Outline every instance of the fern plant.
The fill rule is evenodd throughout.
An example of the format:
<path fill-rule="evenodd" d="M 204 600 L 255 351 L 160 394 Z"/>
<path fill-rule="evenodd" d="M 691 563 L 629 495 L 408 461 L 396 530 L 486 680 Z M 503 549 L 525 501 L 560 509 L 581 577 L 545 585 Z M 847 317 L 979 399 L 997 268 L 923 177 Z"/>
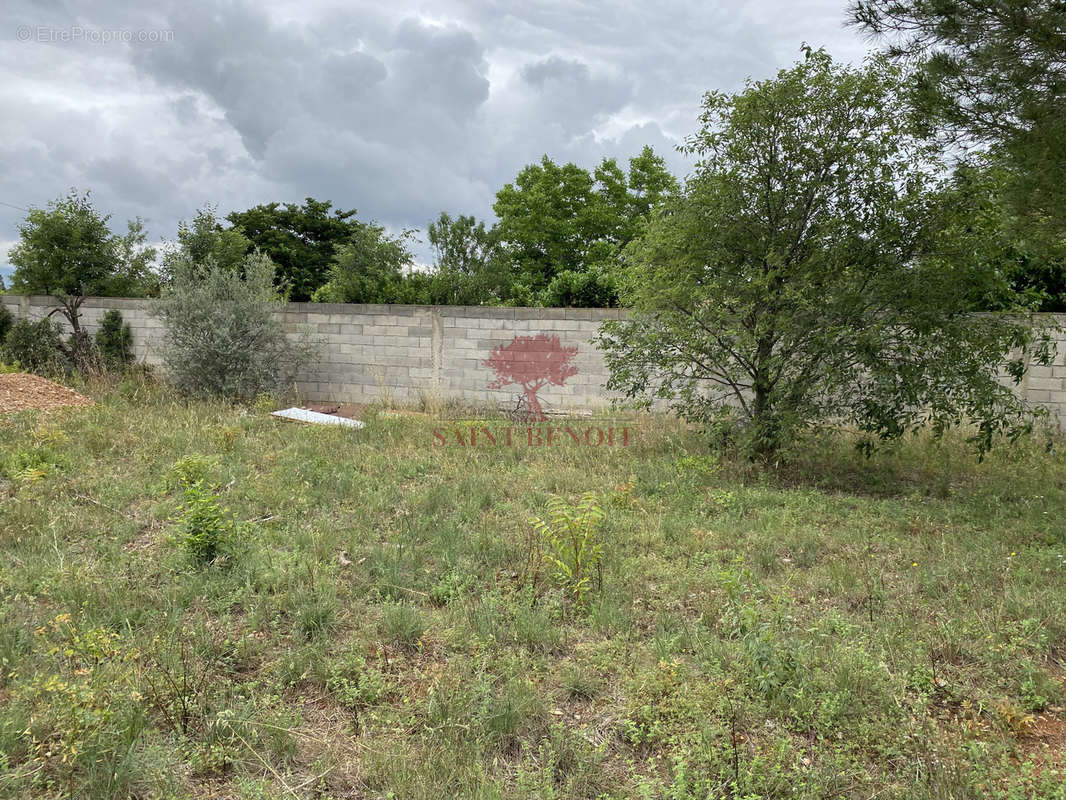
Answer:
<path fill-rule="evenodd" d="M 575 601 L 582 601 L 591 588 L 593 573 L 598 570 L 602 556 L 603 546 L 599 533 L 599 529 L 605 517 L 598 495 L 592 491 L 584 494 L 576 504 L 572 505 L 562 498 L 553 496 L 547 503 L 547 519 L 536 517 L 531 520 L 532 526 L 550 548 L 548 560 L 554 568 L 554 576 L 557 581 Z"/>

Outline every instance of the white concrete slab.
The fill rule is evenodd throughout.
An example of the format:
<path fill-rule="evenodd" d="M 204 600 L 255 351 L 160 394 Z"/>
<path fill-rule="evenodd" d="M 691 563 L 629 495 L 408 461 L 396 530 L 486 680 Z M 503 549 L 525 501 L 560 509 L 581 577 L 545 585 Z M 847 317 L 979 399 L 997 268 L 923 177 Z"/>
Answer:
<path fill-rule="evenodd" d="M 358 428 L 365 427 L 362 421 L 322 413 L 294 407 L 273 412 L 271 416 L 289 420 L 311 423 L 315 424 L 336 425 Z"/>

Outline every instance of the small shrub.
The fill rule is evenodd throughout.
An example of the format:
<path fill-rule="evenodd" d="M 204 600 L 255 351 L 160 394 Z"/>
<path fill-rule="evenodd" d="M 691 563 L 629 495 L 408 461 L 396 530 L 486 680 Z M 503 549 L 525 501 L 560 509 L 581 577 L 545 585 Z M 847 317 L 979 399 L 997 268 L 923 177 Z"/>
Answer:
<path fill-rule="evenodd" d="M 183 488 L 206 481 L 211 471 L 218 467 L 217 458 L 198 453 L 191 453 L 183 457 L 174 463 L 168 472 L 166 483 L 168 487 Z"/>
<path fill-rule="evenodd" d="M 598 568 L 602 555 L 602 544 L 599 540 L 598 530 L 604 518 L 604 513 L 596 493 L 588 492 L 572 507 L 563 498 L 553 497 L 548 502 L 548 519 L 534 518 L 530 522 L 551 549 L 548 558 L 555 568 L 555 578 L 575 600 L 582 600 L 591 587 L 592 573 Z"/>
<path fill-rule="evenodd" d="M 176 636 L 154 636 L 145 656 L 149 667 L 143 674 L 147 688 L 146 701 L 165 725 L 175 733 L 185 735 L 192 733 L 202 734 L 209 721 L 210 708 L 216 686 L 217 676 L 223 666 L 222 654 L 226 651 L 220 647 L 206 647 L 194 641 L 192 631 L 182 631 Z"/>
<path fill-rule="evenodd" d="M 120 311 L 111 308 L 104 315 L 95 336 L 95 344 L 106 367 L 115 368 L 122 368 L 133 361 L 133 337 L 130 325 L 124 322 Z"/>
<path fill-rule="evenodd" d="M 368 664 L 364 654 L 357 652 L 349 652 L 330 667 L 326 687 L 339 703 L 350 709 L 357 710 L 375 705 L 386 696 L 388 689 L 386 677 L 380 670 Z"/>
<path fill-rule="evenodd" d="M 14 316 L 8 308 L 4 305 L 0 303 L 0 344 L 2 344 L 8 332 L 15 322 Z"/>
<path fill-rule="evenodd" d="M 186 486 L 184 510 L 180 520 L 180 536 L 179 541 L 183 549 L 199 564 L 209 564 L 220 556 L 232 538 L 233 526 L 215 494 L 205 487 L 202 480 L 198 480 Z"/>
<path fill-rule="evenodd" d="M 4 339 L 2 351 L 3 360 L 10 362 L 17 362 L 24 371 L 46 374 L 52 374 L 61 371 L 63 362 L 61 355 L 62 336 L 60 327 L 48 318 L 37 321 L 18 320 L 12 325 Z"/>
<path fill-rule="evenodd" d="M 278 391 L 292 378 L 297 368 L 312 358 L 314 349 L 307 337 L 298 342 L 289 341 L 282 325 L 273 315 L 281 309 L 284 297 L 274 285 L 275 264 L 266 256 L 257 252 L 244 258 L 240 269 L 226 269 L 211 261 L 205 263 L 177 262 L 172 265 L 173 277 L 159 304 L 159 312 L 166 331 L 164 358 L 170 375 L 180 390 L 190 395 L 247 400 L 265 392 Z"/>

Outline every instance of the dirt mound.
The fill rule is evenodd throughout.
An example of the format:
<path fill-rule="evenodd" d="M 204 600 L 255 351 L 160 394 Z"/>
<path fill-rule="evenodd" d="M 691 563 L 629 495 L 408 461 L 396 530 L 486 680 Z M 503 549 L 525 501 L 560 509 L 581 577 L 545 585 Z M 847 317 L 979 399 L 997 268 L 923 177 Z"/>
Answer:
<path fill-rule="evenodd" d="M 71 406 L 86 406 L 93 405 L 93 401 L 72 390 L 41 377 L 25 373 L 0 374 L 0 414 L 30 409 L 39 410 L 47 410 Z"/>

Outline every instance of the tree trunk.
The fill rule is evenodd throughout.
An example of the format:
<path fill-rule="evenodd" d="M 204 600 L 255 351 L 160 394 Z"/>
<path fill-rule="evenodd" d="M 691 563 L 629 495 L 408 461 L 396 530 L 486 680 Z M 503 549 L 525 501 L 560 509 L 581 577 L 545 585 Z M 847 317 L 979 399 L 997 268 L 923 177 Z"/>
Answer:
<path fill-rule="evenodd" d="M 530 421 L 543 422 L 546 418 L 537 396 L 540 387 L 531 387 L 524 387 L 527 409 L 527 416 Z"/>
<path fill-rule="evenodd" d="M 80 325 L 80 308 L 84 300 L 84 296 L 78 295 L 62 297 L 60 311 L 70 324 L 72 332 L 68 347 L 62 348 L 75 370 L 82 373 L 90 372 L 97 367 L 93 343 L 88 334 Z"/>
<path fill-rule="evenodd" d="M 754 457 L 764 460 L 770 460 L 777 452 L 781 445 L 779 424 L 776 418 L 772 400 L 772 388 L 766 374 L 766 363 L 772 355 L 772 339 L 769 335 L 758 339 L 753 383 L 754 398 L 752 408 L 751 448 Z"/>

